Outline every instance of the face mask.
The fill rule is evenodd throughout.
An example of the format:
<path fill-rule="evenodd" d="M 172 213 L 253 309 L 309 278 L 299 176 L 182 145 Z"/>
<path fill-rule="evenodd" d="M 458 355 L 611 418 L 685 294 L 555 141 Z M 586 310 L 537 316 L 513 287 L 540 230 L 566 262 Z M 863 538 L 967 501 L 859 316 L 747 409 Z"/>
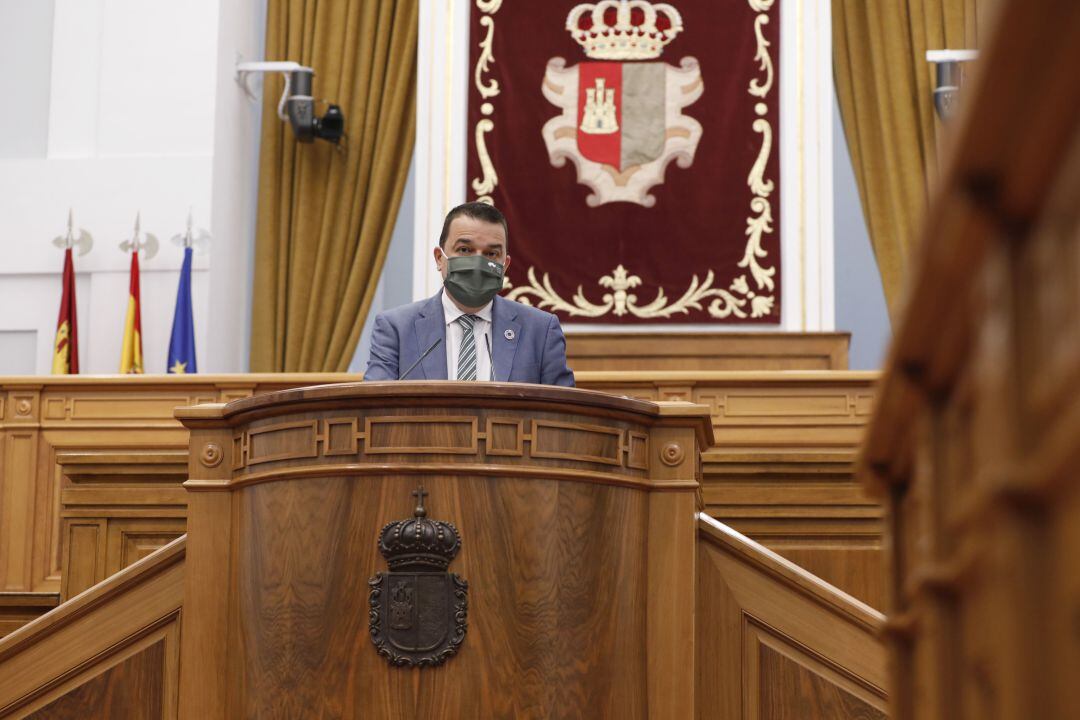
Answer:
<path fill-rule="evenodd" d="M 473 308 L 483 307 L 503 288 L 503 265 L 478 255 L 447 257 L 448 271 L 444 281 L 445 290 L 463 306 Z"/>

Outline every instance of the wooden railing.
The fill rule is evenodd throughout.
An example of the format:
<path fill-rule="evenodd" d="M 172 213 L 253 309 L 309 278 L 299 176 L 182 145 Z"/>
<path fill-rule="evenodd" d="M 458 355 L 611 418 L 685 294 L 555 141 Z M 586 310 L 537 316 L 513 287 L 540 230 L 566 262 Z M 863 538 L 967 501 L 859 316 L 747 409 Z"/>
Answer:
<path fill-rule="evenodd" d="M 699 718 L 797 718 L 801 720 L 878 720 L 886 717 L 886 652 L 879 635 L 885 617 L 873 609 L 721 523 L 702 515 L 698 525 L 697 682 Z"/>
<path fill-rule="evenodd" d="M 181 606 L 183 602 L 186 537 L 180 538 L 0 640 L 0 717 L 29 717 L 56 720 L 107 720 L 120 717 L 176 718 Z"/>

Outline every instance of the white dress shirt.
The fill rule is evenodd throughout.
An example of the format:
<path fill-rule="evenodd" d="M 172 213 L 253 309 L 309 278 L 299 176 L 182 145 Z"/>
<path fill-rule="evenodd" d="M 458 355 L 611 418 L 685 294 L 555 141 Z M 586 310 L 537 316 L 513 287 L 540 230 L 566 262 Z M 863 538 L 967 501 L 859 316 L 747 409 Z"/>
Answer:
<path fill-rule="evenodd" d="M 490 353 L 490 337 L 492 322 L 493 299 L 473 315 L 477 316 L 473 328 L 473 336 L 476 346 L 477 371 L 476 379 L 486 381 L 492 379 L 492 359 Z M 441 296 L 446 324 L 446 344 L 448 379 L 456 380 L 462 338 L 464 330 L 456 320 L 465 313 L 452 301 L 444 290 Z"/>

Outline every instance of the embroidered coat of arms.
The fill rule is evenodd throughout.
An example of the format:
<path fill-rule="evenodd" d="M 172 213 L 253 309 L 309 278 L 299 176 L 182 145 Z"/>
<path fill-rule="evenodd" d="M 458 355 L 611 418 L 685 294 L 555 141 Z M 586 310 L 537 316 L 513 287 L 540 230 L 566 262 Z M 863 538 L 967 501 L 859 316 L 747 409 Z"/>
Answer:
<path fill-rule="evenodd" d="M 581 46 L 589 60 L 567 68 L 564 57 L 549 59 L 542 88 L 545 98 L 563 111 L 544 124 L 542 133 L 552 165 L 562 168 L 569 159 L 576 167 L 578 181 L 593 190 L 585 200 L 590 207 L 612 202 L 633 202 L 651 208 L 657 201 L 650 189 L 663 182 L 666 169 L 673 160 L 683 169 L 691 166 L 703 130 L 699 122 L 681 111 L 701 97 L 704 87 L 697 59 L 685 56 L 677 66 L 657 61 L 664 49 L 683 29 L 683 20 L 674 6 L 642 0 L 603 0 L 599 3 L 575 5 L 566 18 L 566 29 Z"/>

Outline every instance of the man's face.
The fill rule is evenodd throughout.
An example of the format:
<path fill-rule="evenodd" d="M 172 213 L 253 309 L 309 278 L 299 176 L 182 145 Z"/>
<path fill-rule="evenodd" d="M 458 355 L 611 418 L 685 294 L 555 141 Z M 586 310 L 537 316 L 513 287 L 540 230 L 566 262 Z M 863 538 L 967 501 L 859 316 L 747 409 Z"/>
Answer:
<path fill-rule="evenodd" d="M 457 216 L 451 222 L 444 248 L 435 247 L 434 256 L 441 275 L 445 280 L 448 270 L 447 257 L 481 255 L 504 266 L 504 270 L 509 267 L 510 257 L 506 252 L 507 239 L 501 223 L 490 223 L 466 216 Z"/>

